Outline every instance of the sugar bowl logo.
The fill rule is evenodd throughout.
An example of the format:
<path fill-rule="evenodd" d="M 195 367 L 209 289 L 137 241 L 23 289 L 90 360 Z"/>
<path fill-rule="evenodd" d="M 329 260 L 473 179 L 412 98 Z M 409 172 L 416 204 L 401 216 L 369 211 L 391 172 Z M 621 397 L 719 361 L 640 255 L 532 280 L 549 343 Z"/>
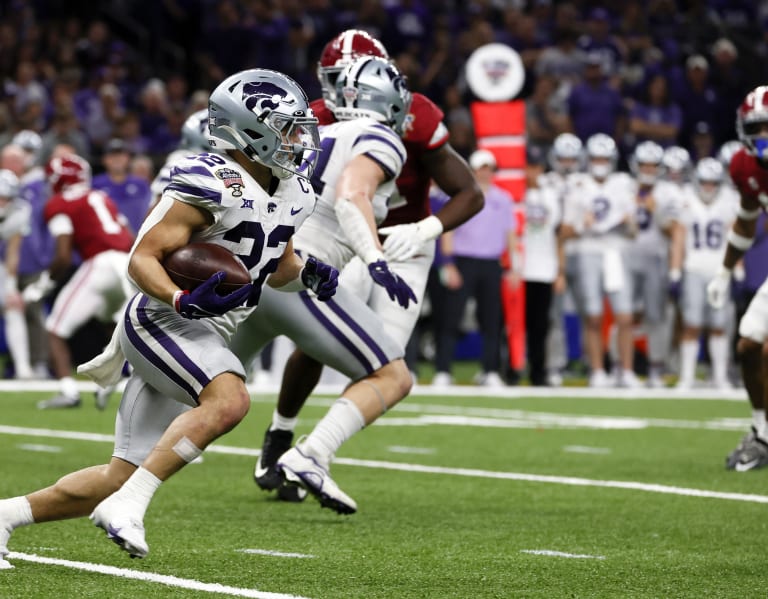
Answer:
<path fill-rule="evenodd" d="M 483 45 L 473 52 L 466 64 L 466 73 L 467 81 L 473 93 L 480 99 L 487 102 L 507 101 L 512 99 L 521 91 L 525 78 L 525 72 L 522 62 L 518 53 L 507 45 L 498 43 Z"/>
<path fill-rule="evenodd" d="M 241 174 L 233 169 L 225 168 L 215 171 L 215 175 L 223 181 L 225 188 L 231 189 L 233 198 L 242 196 L 242 189 L 244 185 Z"/>

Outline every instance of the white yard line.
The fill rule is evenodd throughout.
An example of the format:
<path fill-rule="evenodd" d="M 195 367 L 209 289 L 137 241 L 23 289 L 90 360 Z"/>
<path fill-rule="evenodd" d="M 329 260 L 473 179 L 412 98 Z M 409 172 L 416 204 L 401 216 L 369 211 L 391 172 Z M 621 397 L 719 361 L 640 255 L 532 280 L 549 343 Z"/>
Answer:
<path fill-rule="evenodd" d="M 238 597 L 261 599 L 306 599 L 308 598 L 290 594 L 268 592 L 251 589 L 234 587 L 217 583 L 207 583 L 191 579 L 186 579 L 173 576 L 121 568 L 93 563 L 50 558 L 31 554 L 11 552 L 8 557 L 11 560 L 19 560 L 48 565 L 60 566 L 78 570 L 103 574 L 130 579 L 162 584 L 167 586 Z"/>
<path fill-rule="evenodd" d="M 588 454 L 599 455 L 606 455 L 610 454 L 612 450 L 610 448 L 598 447 L 575 445 L 569 445 L 563 447 L 563 452 L 574 453 Z"/>
<path fill-rule="evenodd" d="M 762 495 L 724 492 L 631 481 L 615 481 L 575 477 L 492 471 L 476 469 L 452 468 L 382 461 L 336 458 L 333 463 L 352 466 L 387 470 L 494 479 L 577 486 L 586 486 L 629 490 L 694 497 L 768 504 L 768 496 Z M 21 427 L 0 426 L 0 434 L 42 436 L 88 441 L 97 441 L 112 442 L 112 437 L 108 435 L 97 435 L 72 431 L 59 431 L 47 429 L 29 429 Z M 247 448 L 219 445 L 215 444 L 206 448 L 206 452 L 253 457 L 260 455 L 259 450 Z"/>
<path fill-rule="evenodd" d="M 547 556 L 582 559 L 593 559 L 604 560 L 606 556 L 582 554 L 575 554 L 551 550 L 521 550 L 520 553 Z"/>
<path fill-rule="evenodd" d="M 309 554 L 305 554 L 288 552 L 283 552 L 261 549 L 240 549 L 235 551 L 242 553 L 287 558 L 316 558 L 317 556 Z"/>

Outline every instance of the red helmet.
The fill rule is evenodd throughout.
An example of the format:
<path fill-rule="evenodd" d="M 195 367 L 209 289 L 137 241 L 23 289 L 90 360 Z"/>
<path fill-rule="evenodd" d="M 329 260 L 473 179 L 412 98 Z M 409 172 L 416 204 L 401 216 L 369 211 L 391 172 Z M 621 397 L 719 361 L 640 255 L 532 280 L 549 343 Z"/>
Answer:
<path fill-rule="evenodd" d="M 90 186 L 91 178 L 91 168 L 88 162 L 79 156 L 74 154 L 70 154 L 65 156 L 53 158 L 47 163 L 45 169 L 46 177 L 50 184 L 54 194 L 59 194 L 70 188 L 77 186 L 85 189 Z"/>
<path fill-rule="evenodd" d="M 737 110 L 736 127 L 739 139 L 746 147 L 749 152 L 762 160 L 768 161 L 768 134 L 760 133 L 761 125 L 768 124 L 768 86 L 760 86 L 750 92 Z"/>
<path fill-rule="evenodd" d="M 363 56 L 374 56 L 389 60 L 389 55 L 383 44 L 365 31 L 357 29 L 350 29 L 342 32 L 325 45 L 318 64 L 317 73 L 322 89 L 323 98 L 328 109 L 333 110 L 336 104 L 336 92 L 335 88 L 338 77 L 344 67 L 350 64 L 356 59 Z"/>

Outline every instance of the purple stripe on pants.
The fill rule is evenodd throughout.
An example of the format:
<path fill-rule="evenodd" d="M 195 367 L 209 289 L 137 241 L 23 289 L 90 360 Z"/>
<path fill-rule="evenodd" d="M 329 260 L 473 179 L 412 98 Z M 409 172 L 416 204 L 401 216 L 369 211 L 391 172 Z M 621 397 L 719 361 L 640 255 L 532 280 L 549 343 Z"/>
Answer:
<path fill-rule="evenodd" d="M 186 356 L 179 346 L 171 340 L 169 336 L 156 325 L 149 320 L 145 308 L 149 301 L 148 297 L 142 294 L 137 308 L 137 315 L 140 323 L 160 344 L 168 353 L 172 355 L 180 366 L 192 374 L 204 388 L 210 381 L 206 374 L 198 368 L 194 362 Z M 130 341 L 139 352 L 143 356 L 154 366 L 168 378 L 187 393 L 191 398 L 197 402 L 198 394 L 195 389 L 170 367 L 168 363 L 144 342 L 134 328 L 131 319 L 126 317 L 126 332 Z M 129 313 L 136 299 L 134 298 L 126 312 Z"/>
<path fill-rule="evenodd" d="M 376 341 L 357 323 L 332 299 L 325 302 L 327 306 L 345 322 L 360 338 L 375 355 L 382 364 L 387 364 L 389 360 L 385 353 Z"/>
<path fill-rule="evenodd" d="M 367 373 L 371 373 L 375 370 L 371 364 L 349 338 L 340 331 L 326 316 L 322 314 L 312 298 L 306 291 L 302 291 L 298 293 L 302 301 L 318 322 L 323 326 L 353 355 L 364 368 Z M 345 322 L 352 321 L 346 314 Z M 330 305 L 330 301 L 325 303 Z"/>

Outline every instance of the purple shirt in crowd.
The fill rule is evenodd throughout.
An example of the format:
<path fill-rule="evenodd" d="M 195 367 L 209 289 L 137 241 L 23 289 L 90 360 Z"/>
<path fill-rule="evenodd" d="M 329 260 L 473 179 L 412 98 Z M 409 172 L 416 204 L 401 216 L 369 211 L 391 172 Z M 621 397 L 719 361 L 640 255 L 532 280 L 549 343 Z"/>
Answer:
<path fill-rule="evenodd" d="M 677 104 L 671 103 L 664 106 L 656 106 L 639 103 L 634 105 L 629 118 L 637 118 L 641 120 L 655 125 L 662 124 L 676 126 L 679 131 L 683 122 L 682 112 Z M 662 142 L 654 138 L 654 141 L 665 147 L 673 145 L 673 142 Z M 637 142 L 645 141 L 646 138 L 638 135 Z"/>
<path fill-rule="evenodd" d="M 483 209 L 453 231 L 453 251 L 455 256 L 468 257 L 482 259 L 498 259 L 507 248 L 509 232 L 515 229 L 514 202 L 510 194 L 501 188 L 491 185 L 485 194 L 485 204 Z"/>
<path fill-rule="evenodd" d="M 617 123 L 623 112 L 623 101 L 620 93 L 605 83 L 595 87 L 583 83 L 574 87 L 568 99 L 568 111 L 571 116 L 575 134 L 584 141 L 594 134 L 599 133 L 604 133 L 612 136 L 616 136 Z"/>
<path fill-rule="evenodd" d="M 123 183 L 117 183 L 110 179 L 108 174 L 104 173 L 93 178 L 92 187 L 105 192 L 114 202 L 119 210 L 128 220 L 133 233 L 137 233 L 146 215 L 151 199 L 151 193 L 149 185 L 145 180 L 130 174 Z"/>

